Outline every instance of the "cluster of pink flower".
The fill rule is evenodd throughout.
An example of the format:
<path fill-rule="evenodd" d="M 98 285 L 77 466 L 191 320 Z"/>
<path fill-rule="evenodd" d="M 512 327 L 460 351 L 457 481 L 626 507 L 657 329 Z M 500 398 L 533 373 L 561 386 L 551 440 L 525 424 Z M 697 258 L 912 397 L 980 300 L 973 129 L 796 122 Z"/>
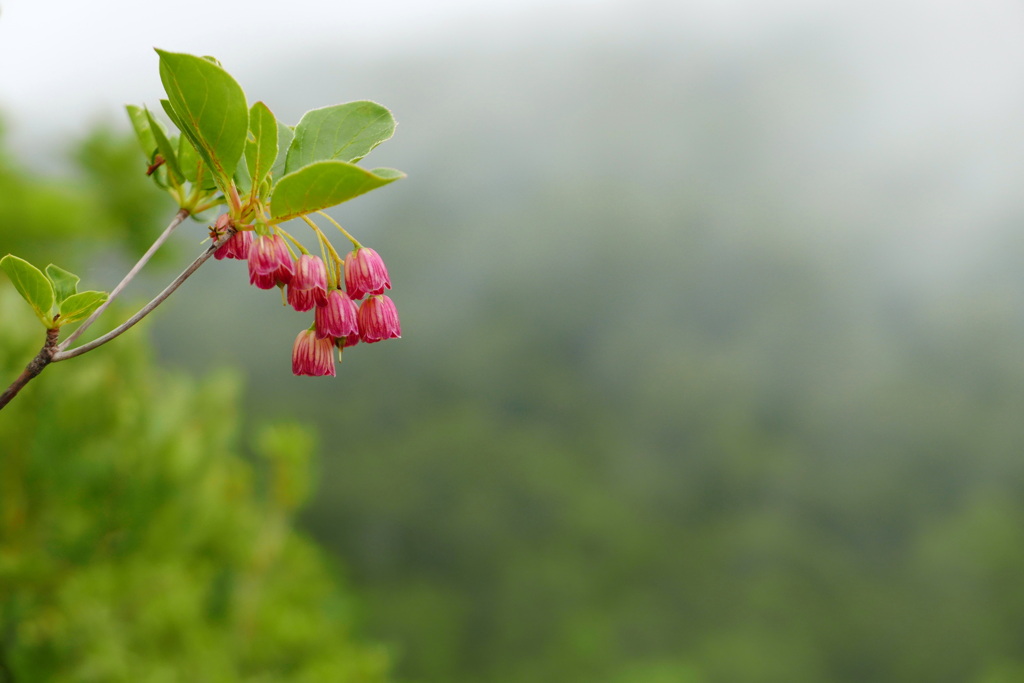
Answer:
<path fill-rule="evenodd" d="M 392 286 L 385 265 L 375 250 L 358 246 L 336 265 L 332 282 L 326 265 L 320 257 L 304 253 L 295 260 L 281 234 L 255 235 L 251 229 L 234 233 L 214 254 L 217 259 L 229 258 L 248 261 L 250 283 L 262 289 L 287 287 L 287 302 L 297 311 L 303 312 L 315 309 L 314 325 L 298 334 L 293 346 L 292 367 L 294 375 L 335 376 L 334 348 L 342 349 L 360 342 L 369 343 L 400 337 L 401 331 L 395 303 L 383 292 Z"/>

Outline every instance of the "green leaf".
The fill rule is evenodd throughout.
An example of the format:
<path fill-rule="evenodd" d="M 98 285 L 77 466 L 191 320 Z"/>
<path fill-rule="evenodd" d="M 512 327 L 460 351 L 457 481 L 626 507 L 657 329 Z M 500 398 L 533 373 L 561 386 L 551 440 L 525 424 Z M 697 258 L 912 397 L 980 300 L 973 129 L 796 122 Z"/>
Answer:
<path fill-rule="evenodd" d="M 231 178 L 243 153 L 248 129 L 248 110 L 243 89 L 222 67 L 206 59 L 187 54 L 167 52 L 157 49 L 160 60 L 160 75 L 171 106 L 178 116 L 176 122 L 218 178 L 225 182 Z"/>
<path fill-rule="evenodd" d="M 178 114 L 173 107 L 170 101 L 166 99 L 161 99 L 160 102 L 162 107 L 172 122 L 177 127 L 179 131 L 184 131 L 185 126 Z"/>
<path fill-rule="evenodd" d="M 58 304 L 77 292 L 77 285 L 81 279 L 77 276 L 50 263 L 45 269 L 45 274 L 53 286 L 55 296 L 55 300 Z"/>
<path fill-rule="evenodd" d="M 48 329 L 53 327 L 53 323 L 50 313 L 54 303 L 54 290 L 50 282 L 39 269 L 26 261 L 15 256 L 8 254 L 0 260 L 0 265 L 8 275 L 16 289 L 35 311 L 38 318 Z"/>
<path fill-rule="evenodd" d="M 155 119 L 152 114 L 147 108 L 145 112 L 150 124 L 150 130 L 156 142 L 159 153 L 163 157 L 168 168 L 173 175 L 175 179 L 179 184 L 184 181 L 184 176 L 179 165 L 175 148 L 167 137 L 165 132 L 160 122 Z"/>
<path fill-rule="evenodd" d="M 85 291 L 73 295 L 61 302 L 59 310 L 60 316 L 58 323 L 62 325 L 86 319 L 101 305 L 108 299 L 108 293 L 96 291 Z"/>
<path fill-rule="evenodd" d="M 196 182 L 199 172 L 200 158 L 186 135 L 182 134 L 178 138 L 177 152 L 179 165 L 183 175 L 186 180 L 191 183 Z"/>
<path fill-rule="evenodd" d="M 396 124 L 390 110 L 376 103 L 367 101 L 357 101 L 309 111 L 304 115 L 295 129 L 295 136 L 288 150 L 285 171 L 289 173 L 316 161 L 331 160 L 354 162 L 360 160 L 374 148 L 393 135 Z"/>
<path fill-rule="evenodd" d="M 150 127 L 150 120 L 145 109 L 134 105 L 127 105 L 126 109 L 133 128 L 139 141 L 141 147 L 146 157 L 147 161 L 151 161 L 157 148 L 157 144 Z"/>
<path fill-rule="evenodd" d="M 250 110 L 249 117 L 250 132 L 253 139 L 247 141 L 245 149 L 246 163 L 253 186 L 258 187 L 270 173 L 279 154 L 278 143 L 278 124 L 273 114 L 263 102 L 256 102 Z"/>
<path fill-rule="evenodd" d="M 394 169 L 381 168 L 370 171 L 350 163 L 339 161 L 319 161 L 306 166 L 281 178 L 275 187 L 271 199 L 271 214 L 273 223 L 280 223 L 296 217 L 336 205 L 404 177 L 403 173 Z"/>
<path fill-rule="evenodd" d="M 212 191 L 217 189 L 217 184 L 209 167 L 201 156 L 188 136 L 183 133 L 179 138 L 179 155 L 183 158 L 195 158 L 195 179 L 190 181 L 198 184 L 202 189 Z M 175 111 L 168 100 L 162 99 L 160 104 L 179 130 L 184 130 L 184 124 L 180 122 Z M 181 151 L 187 149 L 189 151 Z"/>
<path fill-rule="evenodd" d="M 278 144 L 279 154 L 271 170 L 271 176 L 272 182 L 276 179 L 281 178 L 285 173 L 286 154 L 281 154 L 279 150 L 287 150 L 294 138 L 294 127 L 288 126 L 278 121 Z"/>
<path fill-rule="evenodd" d="M 242 163 L 237 166 L 233 178 L 238 192 L 242 195 L 247 194 L 251 188 L 251 178 L 249 172 L 248 164 Z"/>

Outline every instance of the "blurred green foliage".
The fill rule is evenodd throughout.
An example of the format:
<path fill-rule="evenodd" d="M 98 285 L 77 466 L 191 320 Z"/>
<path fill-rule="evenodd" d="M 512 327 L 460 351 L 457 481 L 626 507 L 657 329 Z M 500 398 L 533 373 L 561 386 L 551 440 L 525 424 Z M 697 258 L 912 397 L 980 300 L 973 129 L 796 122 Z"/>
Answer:
<path fill-rule="evenodd" d="M 830 260 L 796 262 L 791 248 L 730 249 L 707 263 L 696 239 L 687 249 L 645 251 L 646 275 L 674 297 L 660 312 L 610 309 L 601 269 L 591 278 L 560 264 L 568 285 L 551 296 L 552 276 L 479 286 L 479 300 L 416 325 L 407 318 L 403 351 L 368 369 L 369 354 L 347 353 L 345 372 L 361 397 L 340 428 L 321 394 L 296 409 L 324 426 L 324 442 L 344 444 L 343 456 L 324 458 L 326 495 L 316 502 L 307 519 L 318 537 L 340 550 L 366 598 L 372 630 L 396 644 L 407 680 L 518 683 L 549 680 L 624 683 L 962 682 L 1020 681 L 1024 656 L 1024 373 L 1024 321 L 1001 307 L 978 307 L 974 299 L 950 314 L 908 313 L 891 322 L 835 307 L 846 281 Z M 537 272 L 559 271 L 558 257 L 533 256 Z M 432 277 L 414 267 L 398 271 L 415 283 Z M 668 286 L 668 279 L 703 281 L 704 287 Z M 433 323 L 448 337 L 433 340 Z"/>
<path fill-rule="evenodd" d="M 787 34 L 775 45 L 696 56 L 691 41 L 672 46 L 637 42 L 591 49 L 535 44 L 393 63 L 393 79 L 365 72 L 404 119 L 395 152 L 412 179 L 366 218 L 347 208 L 339 219 L 388 260 L 405 337 L 391 348 L 348 349 L 337 384 L 288 384 L 280 340 L 262 340 L 246 322 L 269 310 L 262 302 L 242 306 L 230 331 L 250 340 L 238 357 L 257 383 L 256 397 L 278 387 L 295 413 L 322 425 L 324 484 L 305 518 L 315 534 L 346 558 L 376 634 L 395 644 L 403 680 L 422 682 L 809 683 L 1024 681 L 1024 322 L 1020 201 L 991 205 L 991 189 L 1014 174 L 979 181 L 967 170 L 985 165 L 992 149 L 986 132 L 972 157 L 937 127 L 934 147 L 916 161 L 861 132 L 885 126 L 885 105 L 844 84 L 850 73 L 805 58 L 816 51 Z M 183 362 L 191 345 L 226 343 L 182 315 L 183 334 L 163 352 Z M 947 234 L 938 214 L 963 225 L 956 257 L 936 258 L 931 250 Z M 923 109 L 903 133 L 919 144 L 930 115 Z M 245 281 L 238 266 L 210 286 Z"/>
<path fill-rule="evenodd" d="M 243 430 L 238 379 L 226 370 L 197 381 L 158 369 L 143 334 L 134 330 L 98 351 L 48 368 L 0 413 L 0 682 L 326 681 L 383 682 L 388 668 L 387 652 L 353 638 L 353 596 L 340 585 L 331 561 L 293 525 L 293 517 L 312 490 L 309 457 L 317 446 L 309 429 L 290 423 L 269 423 Z M 129 164 L 123 139 L 101 132 L 89 138 L 79 154 L 95 187 L 69 190 L 62 181 L 39 181 L 4 157 L 0 162 L 0 214 L 8 225 L 4 242 L 43 261 L 68 248 L 59 241 L 94 240 L 93 226 L 117 241 L 152 218 L 151 193 L 139 196 L 122 177 L 138 160 L 133 148 Z M 5 279 L 0 286 L 0 376 L 12 381 L 43 343 L 29 309 Z M 80 266 L 84 255 L 68 253 L 68 265 Z M 244 458 L 248 444 L 259 460 Z"/>
<path fill-rule="evenodd" d="M 14 253 L 31 262 L 83 262 L 98 251 L 110 248 L 111 243 L 122 245 L 131 254 L 142 253 L 173 215 L 174 203 L 152 187 L 140 165 L 138 147 L 134 140 L 101 126 L 76 144 L 61 173 L 53 176 L 43 176 L 18 165 L 0 145 L 0 214 L 5 228 L 0 233 L 0 254 Z"/>

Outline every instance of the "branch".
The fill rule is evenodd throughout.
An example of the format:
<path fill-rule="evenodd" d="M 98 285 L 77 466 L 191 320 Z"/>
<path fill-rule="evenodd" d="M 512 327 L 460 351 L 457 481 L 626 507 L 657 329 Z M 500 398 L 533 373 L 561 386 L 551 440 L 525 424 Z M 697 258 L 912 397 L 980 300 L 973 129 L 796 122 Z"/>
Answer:
<path fill-rule="evenodd" d="M 100 346 L 122 334 L 151 312 L 170 295 L 204 263 L 221 246 L 234 234 L 235 230 L 229 230 L 212 244 L 157 296 L 127 321 L 110 332 L 88 343 L 70 350 L 60 348 L 78 335 L 71 335 L 62 345 L 58 345 L 59 328 L 47 329 L 47 337 L 43 347 L 21 374 L 0 396 L 0 409 L 6 406 L 26 384 L 41 373 L 48 364 L 76 357 Z M 148 259 L 151 254 L 159 244 L 155 244 L 140 263 Z M 181 220 L 177 219 L 165 232 L 167 235 Z M 126 276 L 119 288 L 131 279 Z M 182 219 L 188 215 L 179 213 Z M 164 237 L 157 241 L 162 242 Z"/>
<path fill-rule="evenodd" d="M 204 263 L 222 245 L 234 234 L 234 230 L 229 230 L 212 244 L 198 257 L 173 281 L 158 295 L 124 323 L 106 334 L 88 343 L 69 350 L 57 350 L 52 357 L 52 362 L 57 362 L 75 357 L 94 349 L 115 338 L 129 329 L 151 312 L 170 295 Z"/>
<path fill-rule="evenodd" d="M 6 406 L 19 392 L 27 383 L 40 374 L 47 365 L 53 361 L 57 352 L 57 340 L 59 333 L 59 328 L 47 329 L 46 341 L 37 355 L 26 367 L 19 377 L 0 395 L 0 409 Z"/>
<path fill-rule="evenodd" d="M 112 291 L 106 301 L 101 305 L 58 346 L 61 352 L 68 347 L 101 315 L 120 293 L 134 278 L 171 234 L 189 215 L 189 211 L 185 209 L 180 209 L 170 223 L 135 265 Z"/>

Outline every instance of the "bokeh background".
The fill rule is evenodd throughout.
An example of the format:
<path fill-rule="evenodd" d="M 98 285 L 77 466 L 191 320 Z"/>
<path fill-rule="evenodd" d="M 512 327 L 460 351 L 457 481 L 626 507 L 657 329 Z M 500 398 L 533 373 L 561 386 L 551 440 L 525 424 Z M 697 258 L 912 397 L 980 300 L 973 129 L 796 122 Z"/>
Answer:
<path fill-rule="evenodd" d="M 151 340 L 161 368 L 200 379 L 229 368 L 243 377 L 241 431 L 284 418 L 314 427 L 316 492 L 298 522 L 330 555 L 352 591 L 358 634 L 387 648 L 395 680 L 441 682 L 607 681 L 617 683 L 850 681 L 1024 682 L 1024 40 L 1024 7 L 1008 0 L 815 2 L 795 0 L 543 2 L 180 2 L 176 3 L 4 1 L 0 9 L 0 101 L 8 153 L 25 170 L 82 192 L 126 174 L 132 162 L 122 103 L 157 103 L 160 87 L 153 47 L 217 56 L 247 91 L 292 124 L 305 110 L 357 98 L 389 105 L 400 123 L 395 138 L 373 152 L 372 165 L 402 168 L 410 177 L 331 212 L 388 263 L 404 339 L 347 351 L 337 379 L 293 378 L 289 366 L 292 339 L 309 321 L 247 284 L 244 263 L 211 262 L 135 334 Z M 61 249 L 86 282 L 109 288 L 170 214 L 159 197 L 124 181 L 122 201 L 144 221 L 86 260 L 62 243 L 31 241 L 7 223 L 0 229 L 0 251 Z M 190 257 L 206 233 L 195 224 L 177 234 L 170 252 L 131 294 L 142 300 Z M 59 366 L 38 381 L 59 382 Z"/>

